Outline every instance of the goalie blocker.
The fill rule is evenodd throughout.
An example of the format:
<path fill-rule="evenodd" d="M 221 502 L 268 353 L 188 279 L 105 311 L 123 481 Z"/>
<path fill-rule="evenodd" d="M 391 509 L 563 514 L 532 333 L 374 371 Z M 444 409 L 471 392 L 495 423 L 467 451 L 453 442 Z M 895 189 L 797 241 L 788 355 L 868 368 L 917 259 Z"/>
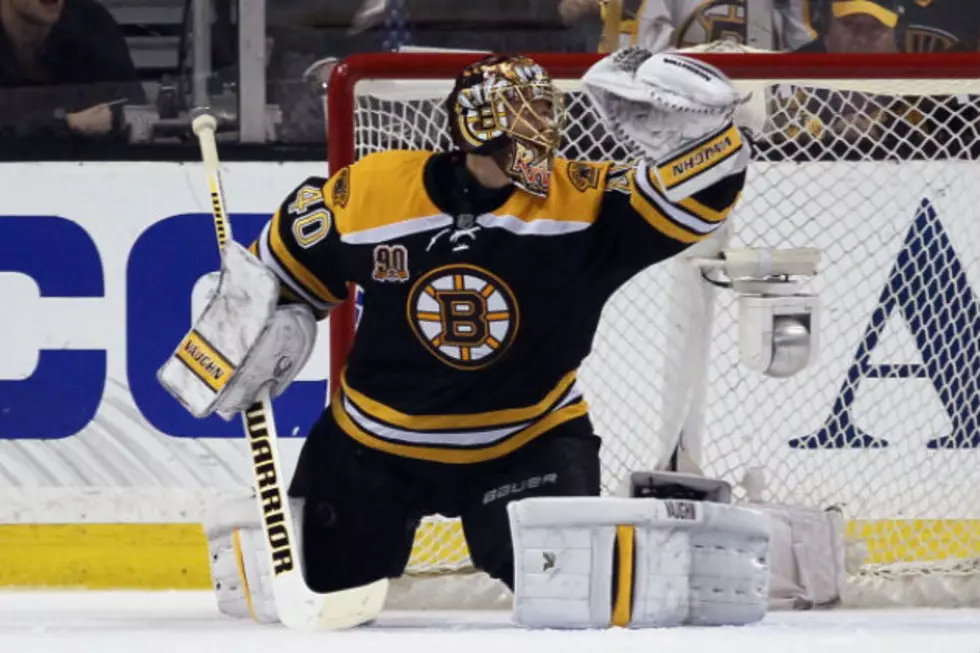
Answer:
<path fill-rule="evenodd" d="M 278 396 L 291 382 L 310 356 L 316 335 L 316 324 L 311 308 L 301 304 L 279 305 L 280 285 L 274 274 L 240 244 L 229 241 L 223 251 L 221 272 L 208 275 L 208 281 L 215 289 L 200 317 L 158 372 L 160 384 L 196 417 L 203 418 L 215 413 L 227 420 L 232 419 L 254 402 L 264 386 L 271 386 L 271 396 Z"/>

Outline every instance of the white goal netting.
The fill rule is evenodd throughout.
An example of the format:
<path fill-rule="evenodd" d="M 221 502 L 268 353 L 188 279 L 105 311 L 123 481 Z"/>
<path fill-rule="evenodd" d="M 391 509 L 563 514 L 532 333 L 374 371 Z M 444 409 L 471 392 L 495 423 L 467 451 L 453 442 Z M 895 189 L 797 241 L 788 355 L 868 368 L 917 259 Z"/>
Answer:
<path fill-rule="evenodd" d="M 741 116 L 756 146 L 747 186 L 732 219 L 731 245 L 759 247 L 819 247 L 823 257 L 820 274 L 811 284 L 824 305 L 818 361 L 791 379 L 770 379 L 739 365 L 736 298 L 703 282 L 688 265 L 672 261 L 642 273 L 617 293 L 606 309 L 582 377 L 599 435 L 603 436 L 604 489 L 612 493 L 629 471 L 665 465 L 677 437 L 704 472 L 735 483 L 739 499 L 746 499 L 745 476 L 764 483 L 756 492 L 762 500 L 841 508 L 847 520 L 850 546 L 848 604 L 980 604 L 980 309 L 975 292 L 980 276 L 980 83 L 971 79 L 891 79 L 811 80 L 795 77 L 788 58 L 784 80 L 737 79 L 740 89 L 753 95 Z M 356 157 L 387 149 L 443 149 L 450 146 L 442 103 L 452 84 L 448 79 L 405 81 L 394 79 L 358 83 L 354 99 Z M 568 119 L 562 155 L 572 159 L 628 160 L 631 154 L 605 131 L 572 79 L 560 82 L 567 91 Z M 465 542 L 456 523 L 434 517 L 419 532 L 409 572 L 415 575 L 468 570 Z"/>

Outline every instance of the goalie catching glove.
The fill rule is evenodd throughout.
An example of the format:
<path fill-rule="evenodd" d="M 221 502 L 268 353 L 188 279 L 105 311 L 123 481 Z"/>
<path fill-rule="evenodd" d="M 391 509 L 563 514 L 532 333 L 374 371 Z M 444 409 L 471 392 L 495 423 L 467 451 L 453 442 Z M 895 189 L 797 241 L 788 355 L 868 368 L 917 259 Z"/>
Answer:
<path fill-rule="evenodd" d="M 743 100 L 728 78 L 718 69 L 690 57 L 673 54 L 658 54 L 636 47 L 624 49 L 604 58 L 591 67 L 582 79 L 583 87 L 606 126 L 640 152 L 669 200 L 679 201 L 746 167 L 749 156 L 748 148 L 742 145 L 742 136 L 733 123 L 733 115 Z"/>
<path fill-rule="evenodd" d="M 270 386 L 270 398 L 281 394 L 308 360 L 316 338 L 316 321 L 310 308 L 299 304 L 278 306 L 280 292 L 279 281 L 269 269 L 237 242 L 229 242 L 223 251 L 218 287 L 199 319 L 158 373 L 159 382 L 196 417 L 201 418 L 216 413 L 226 420 L 230 420 L 254 402 L 266 385 Z"/>

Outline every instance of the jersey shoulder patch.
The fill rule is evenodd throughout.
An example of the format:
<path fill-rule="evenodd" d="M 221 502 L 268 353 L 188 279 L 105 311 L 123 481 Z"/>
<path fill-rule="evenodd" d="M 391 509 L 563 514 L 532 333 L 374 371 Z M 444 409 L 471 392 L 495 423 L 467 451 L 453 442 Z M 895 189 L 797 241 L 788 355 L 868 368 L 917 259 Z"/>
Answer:
<path fill-rule="evenodd" d="M 573 191 L 577 193 L 586 195 L 601 194 L 606 181 L 606 176 L 612 163 L 604 162 L 580 161 L 572 161 L 561 158 L 555 158 L 554 171 L 552 182 L 554 187 L 558 188 L 560 192 Z"/>
<path fill-rule="evenodd" d="M 585 192 L 597 189 L 602 172 L 602 168 L 597 164 L 589 162 L 573 161 L 568 163 L 567 170 L 568 177 L 573 186 L 581 192 Z"/>
<path fill-rule="evenodd" d="M 593 222 L 597 219 L 605 189 L 608 173 L 612 164 L 608 162 L 574 161 L 558 158 L 555 162 L 555 172 L 551 194 L 551 201 L 558 214 L 572 216 L 577 214 L 578 219 Z"/>
<path fill-rule="evenodd" d="M 368 155 L 333 175 L 325 190 L 325 194 L 334 210 L 337 230 L 343 240 L 359 240 L 384 235 L 376 230 L 401 222 L 430 216 L 440 213 L 424 189 L 423 176 L 425 164 L 432 153 L 427 151 L 408 151 L 392 150 Z"/>
<path fill-rule="evenodd" d="M 340 171 L 336 176 L 331 187 L 331 204 L 338 209 L 342 209 L 346 207 L 350 197 L 350 165 Z"/>

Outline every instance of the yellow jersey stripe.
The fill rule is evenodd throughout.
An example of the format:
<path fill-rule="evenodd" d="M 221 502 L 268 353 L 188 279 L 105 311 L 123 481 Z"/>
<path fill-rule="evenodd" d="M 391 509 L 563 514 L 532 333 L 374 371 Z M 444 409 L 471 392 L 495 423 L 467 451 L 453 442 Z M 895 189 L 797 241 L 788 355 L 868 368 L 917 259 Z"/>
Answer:
<path fill-rule="evenodd" d="M 731 209 L 737 202 L 738 197 L 729 207 L 721 211 L 718 211 L 707 206 L 698 201 L 691 196 L 678 202 L 672 202 L 663 195 L 663 190 L 659 182 L 651 169 L 647 169 L 647 179 L 655 192 L 658 194 L 662 202 L 670 204 L 678 211 L 682 210 L 689 214 L 693 218 L 710 223 L 717 223 L 722 221 L 727 218 Z"/>
<path fill-rule="evenodd" d="M 219 392 L 226 384 L 235 369 L 224 356 L 217 351 L 205 338 L 195 331 L 191 331 L 180 344 L 177 350 L 176 356 L 190 371 L 215 392 Z"/>
<path fill-rule="evenodd" d="M 619 568 L 612 570 L 617 579 L 616 594 L 614 598 L 611 619 L 611 626 L 628 627 L 632 617 L 633 586 L 635 563 L 635 525 L 618 525 L 616 535 L 617 556 L 614 558 Z"/>
<path fill-rule="evenodd" d="M 727 218 L 733 207 L 737 205 L 742 193 L 740 191 L 736 196 L 734 201 L 726 208 L 720 211 L 714 209 L 696 200 L 693 196 L 684 199 L 676 203 L 679 206 L 701 219 L 706 221 L 715 223 L 720 222 Z"/>
<path fill-rule="evenodd" d="M 702 233 L 713 230 L 714 226 L 726 218 L 729 211 L 716 211 L 704 205 L 690 197 L 680 202 L 673 202 L 664 195 L 662 188 L 651 170 L 647 169 L 646 180 L 649 184 L 638 183 L 638 187 L 646 199 L 651 201 L 666 217 L 696 233 Z M 690 210 L 686 207 L 699 207 L 709 214 L 705 217 L 698 212 Z M 641 173 L 638 168 L 637 174 Z"/>
<path fill-rule="evenodd" d="M 293 296 L 300 298 L 302 302 L 321 312 L 328 311 L 337 304 L 324 302 L 308 290 L 281 264 L 276 256 L 271 250 L 269 233 L 272 226 L 271 220 L 264 228 L 258 242 L 259 254 L 260 261 L 273 272 L 281 282 L 280 288 L 283 289 L 288 287 Z"/>
<path fill-rule="evenodd" d="M 743 144 L 740 132 L 733 124 L 717 135 L 696 143 L 667 162 L 657 166 L 658 175 L 663 181 L 664 188 L 668 190 L 714 167 L 735 154 L 742 148 Z"/>
<path fill-rule="evenodd" d="M 324 303 L 333 304 L 340 303 L 344 300 L 338 298 L 329 290 L 325 284 L 321 281 L 292 255 L 281 236 L 280 211 L 276 211 L 272 219 L 272 223 L 269 232 L 269 244 L 270 250 L 280 264 L 293 278 L 299 284 L 312 295 Z"/>
<path fill-rule="evenodd" d="M 630 191 L 630 206 L 655 229 L 669 237 L 686 244 L 690 244 L 700 241 L 707 235 L 697 234 L 679 225 L 668 218 L 648 200 L 639 191 L 634 172 L 629 174 Z"/>
<path fill-rule="evenodd" d="M 466 429 L 483 429 L 516 424 L 535 420 L 549 411 L 575 383 L 577 371 L 568 372 L 559 382 L 542 400 L 530 406 L 477 413 L 450 415 L 411 415 L 397 410 L 370 398 L 349 386 L 345 368 L 341 375 L 341 387 L 343 392 L 352 403 L 370 417 L 405 430 L 424 431 Z"/>
<path fill-rule="evenodd" d="M 394 443 L 377 437 L 363 430 L 353 422 L 342 407 L 342 403 L 336 396 L 331 405 L 332 414 L 338 425 L 346 434 L 365 446 L 398 456 L 421 460 L 451 464 L 468 464 L 489 461 L 509 454 L 563 423 L 588 414 L 588 405 L 584 400 L 571 404 L 553 412 L 530 426 L 519 431 L 507 439 L 489 447 L 465 449 Z"/>

